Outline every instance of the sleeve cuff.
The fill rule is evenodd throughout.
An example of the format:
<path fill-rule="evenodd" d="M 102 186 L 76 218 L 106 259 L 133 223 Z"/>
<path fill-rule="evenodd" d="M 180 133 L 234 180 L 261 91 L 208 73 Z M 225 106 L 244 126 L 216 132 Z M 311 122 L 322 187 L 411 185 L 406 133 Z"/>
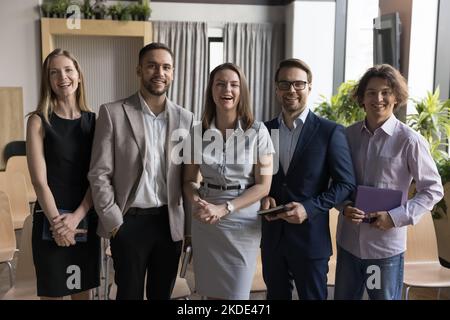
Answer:
<path fill-rule="evenodd" d="M 335 208 L 340 212 L 338 213 L 343 214 L 343 212 L 344 208 L 348 205 L 354 206 L 354 202 L 350 200 L 345 200 L 345 201 L 335 206 Z"/>
<path fill-rule="evenodd" d="M 110 212 L 102 214 L 98 214 L 104 227 L 104 231 L 105 230 L 110 234 L 113 229 L 122 225 L 123 223 L 123 216 L 119 208 L 117 206 L 116 208 L 112 208 Z"/>
<path fill-rule="evenodd" d="M 307 200 L 303 202 L 301 202 L 301 203 L 305 209 L 307 216 L 308 220 L 313 220 L 315 216 L 314 207 L 315 209 L 315 207 L 311 200 Z"/>
<path fill-rule="evenodd" d="M 410 224 L 410 220 L 406 213 L 405 207 L 401 206 L 394 209 L 387 211 L 390 216 L 393 222 L 395 227 L 401 227 L 406 226 Z"/>

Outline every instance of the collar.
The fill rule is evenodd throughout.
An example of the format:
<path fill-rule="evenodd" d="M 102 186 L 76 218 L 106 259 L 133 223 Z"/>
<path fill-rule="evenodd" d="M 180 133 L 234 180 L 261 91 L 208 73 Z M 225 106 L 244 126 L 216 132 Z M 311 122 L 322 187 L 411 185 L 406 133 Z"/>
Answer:
<path fill-rule="evenodd" d="M 235 130 L 233 131 L 238 132 L 239 132 L 243 133 L 244 131 L 242 125 L 242 124 L 240 117 L 236 123 Z M 215 125 L 215 117 L 211 120 L 210 129 L 217 130 L 219 131 Z"/>
<path fill-rule="evenodd" d="M 380 130 L 384 131 L 384 132 L 390 136 L 392 136 L 394 133 L 397 121 L 398 121 L 394 114 L 392 114 L 384 123 L 381 127 L 377 128 L 373 134 L 374 134 Z M 362 120 L 361 128 L 361 132 L 363 130 L 365 130 L 370 133 L 370 131 L 366 124 L 366 118 L 363 122 Z"/>
<path fill-rule="evenodd" d="M 294 127 L 293 130 L 295 130 L 296 129 L 298 125 L 303 124 L 306 122 L 307 117 L 309 113 L 309 109 L 307 106 L 298 117 L 294 120 L 293 127 Z M 278 117 L 278 121 L 279 125 L 282 125 L 288 128 L 285 123 L 284 121 L 282 112 L 281 112 Z"/>
<path fill-rule="evenodd" d="M 141 108 L 143 112 L 148 114 L 155 118 L 160 119 L 167 119 L 167 108 L 166 108 L 157 116 L 155 115 L 148 105 L 139 90 L 138 93 L 138 94 L 141 105 Z"/>

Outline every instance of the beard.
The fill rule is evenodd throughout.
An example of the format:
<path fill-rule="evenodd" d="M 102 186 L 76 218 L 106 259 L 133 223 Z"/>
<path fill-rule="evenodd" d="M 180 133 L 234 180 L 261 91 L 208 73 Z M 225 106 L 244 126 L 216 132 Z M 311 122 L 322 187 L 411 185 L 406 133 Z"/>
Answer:
<path fill-rule="evenodd" d="M 291 113 L 295 113 L 297 112 L 301 113 L 306 107 L 306 103 L 302 101 L 302 102 L 292 105 L 288 104 L 284 104 L 283 107 L 285 110 Z"/>
<path fill-rule="evenodd" d="M 147 91 L 151 94 L 155 96 L 161 96 L 165 94 L 166 94 L 170 87 L 170 83 L 166 83 L 166 85 L 161 89 L 157 89 L 157 85 L 151 82 L 151 80 L 147 81 L 145 81 L 144 80 L 143 85 Z"/>

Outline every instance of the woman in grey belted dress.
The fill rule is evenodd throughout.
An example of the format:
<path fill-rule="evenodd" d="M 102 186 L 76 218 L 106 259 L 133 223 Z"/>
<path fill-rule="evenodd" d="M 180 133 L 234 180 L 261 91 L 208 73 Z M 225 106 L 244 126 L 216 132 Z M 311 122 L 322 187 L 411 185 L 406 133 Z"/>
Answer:
<path fill-rule="evenodd" d="M 225 63 L 215 68 L 210 75 L 206 93 L 206 102 L 201 124 L 194 126 L 184 152 L 186 166 L 184 170 L 184 189 L 185 195 L 192 205 L 192 238 L 196 291 L 203 296 L 219 299 L 248 299 L 255 270 L 261 237 L 260 222 L 257 212 L 260 207 L 260 199 L 268 194 L 272 177 L 272 156 L 274 150 L 267 128 L 261 123 L 253 120 L 247 83 L 244 75 L 238 66 L 230 63 Z"/>

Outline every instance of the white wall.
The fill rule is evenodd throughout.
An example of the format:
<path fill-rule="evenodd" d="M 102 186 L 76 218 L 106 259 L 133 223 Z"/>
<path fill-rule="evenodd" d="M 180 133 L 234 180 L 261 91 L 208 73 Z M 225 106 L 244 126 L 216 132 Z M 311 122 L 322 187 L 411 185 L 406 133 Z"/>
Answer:
<path fill-rule="evenodd" d="M 408 79 L 409 93 L 410 97 L 420 99 L 426 96 L 426 91 L 433 91 L 436 39 L 438 4 L 438 0 L 413 0 L 411 27 L 411 32 Z M 410 102 L 406 113 L 411 113 L 415 111 Z"/>
<path fill-rule="evenodd" d="M 292 28 L 287 34 L 291 36 L 285 40 L 292 43 L 292 50 L 287 52 L 288 56 L 304 60 L 312 68 L 313 78 L 312 91 L 309 98 L 309 105 L 313 110 L 317 103 L 321 101 L 320 95 L 324 95 L 328 98 L 332 95 L 333 79 L 334 47 L 335 17 L 335 8 L 336 6 L 334 1 L 298 1 L 290 4 L 286 10 L 286 20 L 293 19 Z"/>
<path fill-rule="evenodd" d="M 0 41 L 1 45 L 0 56 L 0 86 L 5 87 L 23 87 L 24 115 L 29 112 L 35 109 L 37 104 L 40 79 L 41 48 L 40 41 L 39 13 L 37 10 L 38 0 L 22 0 L 18 1 L 6 0 L 0 0 Z"/>
<path fill-rule="evenodd" d="M 203 4 L 187 3 L 152 2 L 151 2 L 152 11 L 151 20 L 190 21 L 203 21 L 214 24 L 224 22 L 245 22 L 249 23 L 270 22 L 283 22 L 284 18 L 285 6 L 279 6 L 244 5 Z"/>

